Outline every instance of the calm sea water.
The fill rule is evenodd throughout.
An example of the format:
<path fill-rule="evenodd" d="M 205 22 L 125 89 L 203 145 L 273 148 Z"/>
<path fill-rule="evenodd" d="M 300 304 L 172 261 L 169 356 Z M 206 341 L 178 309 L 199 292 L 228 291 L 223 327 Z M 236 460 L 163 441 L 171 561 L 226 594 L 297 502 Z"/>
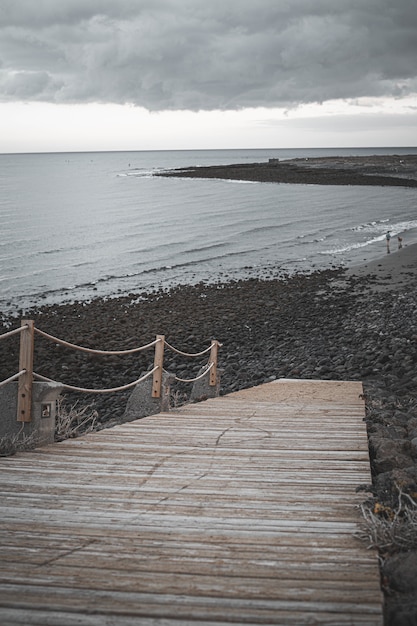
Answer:
<path fill-rule="evenodd" d="M 384 234 L 387 229 L 403 235 L 405 244 L 417 240 L 416 189 L 398 188 L 272 184 L 154 177 L 153 172 L 184 166 L 260 162 L 268 159 L 353 154 L 417 154 L 417 149 L 385 149 L 176 151 L 0 155 L 0 207 L 2 235 L 0 241 L 0 311 L 8 313 L 40 304 L 105 297 L 181 284 L 259 276 L 266 277 L 282 273 L 354 264 L 380 256 L 385 253 Z"/>

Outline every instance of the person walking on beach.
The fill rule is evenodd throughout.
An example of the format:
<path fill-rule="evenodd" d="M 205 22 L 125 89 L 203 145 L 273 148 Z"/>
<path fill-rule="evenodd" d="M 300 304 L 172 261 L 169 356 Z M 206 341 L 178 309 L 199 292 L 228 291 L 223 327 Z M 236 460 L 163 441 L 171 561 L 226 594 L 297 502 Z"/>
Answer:
<path fill-rule="evenodd" d="M 387 231 L 386 236 L 387 253 L 390 253 L 390 242 L 391 236 L 390 231 Z"/>
<path fill-rule="evenodd" d="M 400 249 L 404 246 L 402 246 L 402 242 L 403 240 L 401 236 L 398 236 L 398 249 Z"/>

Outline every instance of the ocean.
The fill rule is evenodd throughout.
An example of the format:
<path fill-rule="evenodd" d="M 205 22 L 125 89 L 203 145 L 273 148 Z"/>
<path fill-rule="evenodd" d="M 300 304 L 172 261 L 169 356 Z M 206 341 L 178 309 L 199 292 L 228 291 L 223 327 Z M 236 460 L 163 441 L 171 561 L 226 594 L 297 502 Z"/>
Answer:
<path fill-rule="evenodd" d="M 276 158 L 379 154 L 417 154 L 417 148 L 359 149 L 153 151 L 26 154 L 0 154 L 0 208 L 1 222 L 0 259 L 0 313 L 23 313 L 34 306 L 141 293 L 182 284 L 194 284 L 201 281 L 218 282 L 253 277 L 268 278 L 290 273 L 353 265 L 377 258 L 385 253 L 384 233 L 390 229 L 394 237 L 401 232 L 405 244 L 417 241 L 416 189 L 399 187 L 294 185 L 199 179 L 166 178 L 153 176 L 156 171 L 189 166 L 260 162 Z"/>

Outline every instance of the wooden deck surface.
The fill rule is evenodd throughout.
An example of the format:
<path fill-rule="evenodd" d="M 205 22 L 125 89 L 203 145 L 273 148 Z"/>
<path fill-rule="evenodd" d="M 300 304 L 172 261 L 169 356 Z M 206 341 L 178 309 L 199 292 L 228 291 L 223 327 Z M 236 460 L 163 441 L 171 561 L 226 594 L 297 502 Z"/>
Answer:
<path fill-rule="evenodd" d="M 317 624 L 382 625 L 382 601 L 376 555 L 354 537 L 361 516 L 356 507 L 365 497 L 355 492 L 357 485 L 371 482 L 361 383 L 281 381 L 203 402 L 32 451 L 0 459 L 0 625 L 65 626 L 150 626 L 248 624 L 292 625 Z"/>

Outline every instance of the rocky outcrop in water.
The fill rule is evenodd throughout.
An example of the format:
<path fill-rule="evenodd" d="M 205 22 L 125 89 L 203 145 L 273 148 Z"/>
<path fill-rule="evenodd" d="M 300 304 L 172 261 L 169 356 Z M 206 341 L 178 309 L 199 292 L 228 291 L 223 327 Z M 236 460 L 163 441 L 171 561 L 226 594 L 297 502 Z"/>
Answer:
<path fill-rule="evenodd" d="M 192 167 L 162 171 L 155 174 L 159 176 L 189 178 L 211 178 L 276 183 L 332 185 L 351 185 L 394 186 L 417 187 L 417 155 L 374 155 L 376 156 L 344 157 L 331 157 L 296 159 L 285 160 L 271 159 L 267 162 L 240 164 Z"/>

